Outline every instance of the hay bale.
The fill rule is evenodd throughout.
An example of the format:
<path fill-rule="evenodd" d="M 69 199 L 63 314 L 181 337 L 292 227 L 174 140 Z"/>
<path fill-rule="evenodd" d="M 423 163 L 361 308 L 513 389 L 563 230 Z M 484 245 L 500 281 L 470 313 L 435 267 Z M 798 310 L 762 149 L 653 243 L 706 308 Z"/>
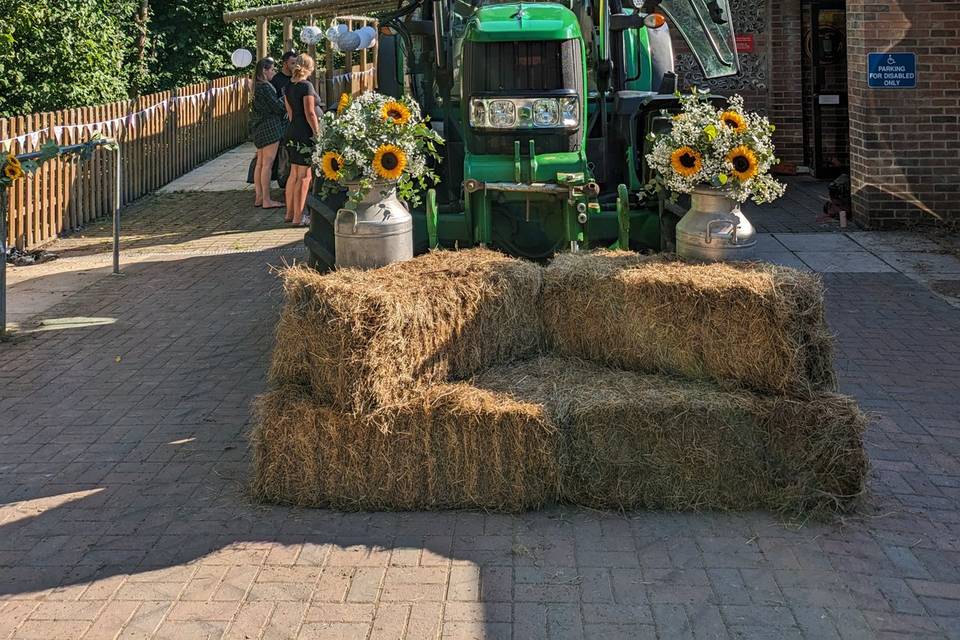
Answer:
<path fill-rule="evenodd" d="M 514 400 L 545 406 L 565 437 L 561 449 L 561 499 L 594 508 L 731 509 L 738 510 L 760 508 L 783 512 L 806 512 L 847 510 L 862 491 L 868 462 L 861 443 L 866 420 L 850 398 L 823 391 L 806 400 L 758 395 L 747 391 L 723 392 L 713 385 L 611 369 L 574 359 L 544 357 L 515 365 L 490 369 L 471 381 L 480 388 L 510 396 Z"/>
<path fill-rule="evenodd" d="M 340 270 L 323 276 L 306 267 L 292 267 L 283 272 L 286 303 L 277 332 L 277 340 L 269 378 L 273 386 L 296 384 L 308 386 L 319 402 L 360 416 L 400 406 L 424 385 L 466 378 L 484 368 L 536 352 L 543 342 L 539 306 L 543 270 L 537 265 L 483 249 L 461 251 L 439 251 L 372 271 Z"/>
<path fill-rule="evenodd" d="M 557 430 L 542 406 L 514 400 L 461 383 L 434 385 L 387 417 L 382 413 L 379 420 L 361 420 L 317 403 L 301 388 L 282 388 L 263 395 L 256 401 L 257 424 L 252 434 L 254 456 L 252 492 L 259 500 L 349 510 L 397 510 L 461 508 L 513 511 L 535 508 L 557 500 L 559 481 Z"/>
<path fill-rule="evenodd" d="M 831 338 L 824 319 L 822 287 L 818 276 L 763 263 L 705 264 L 683 263 L 665 256 L 644 256 L 628 252 L 561 254 L 547 268 L 544 275 L 543 310 L 546 340 L 555 354 L 582 358 L 640 372 L 673 374 L 692 379 L 713 381 L 728 389 L 746 388 L 766 393 L 801 396 L 835 388 Z"/>

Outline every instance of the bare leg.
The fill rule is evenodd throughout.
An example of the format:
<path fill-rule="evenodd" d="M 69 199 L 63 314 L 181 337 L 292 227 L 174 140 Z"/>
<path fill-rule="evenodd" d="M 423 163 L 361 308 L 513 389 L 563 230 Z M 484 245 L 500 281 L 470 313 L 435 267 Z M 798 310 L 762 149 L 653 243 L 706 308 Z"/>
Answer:
<path fill-rule="evenodd" d="M 263 159 L 263 149 L 258 148 L 256 152 L 256 163 L 254 172 L 255 206 L 261 206 L 263 201 L 263 192 L 261 184 L 261 179 Z"/>
<path fill-rule="evenodd" d="M 297 191 L 295 195 L 294 207 L 294 224 L 301 224 L 306 200 L 309 191 L 311 180 L 310 167 L 300 167 L 301 171 L 297 185 Z"/>
<path fill-rule="evenodd" d="M 295 195 L 298 189 L 300 166 L 291 163 L 290 170 L 290 174 L 287 181 L 285 192 L 286 211 L 285 222 L 294 222 L 295 202 Z"/>
<path fill-rule="evenodd" d="M 299 202 L 302 214 L 306 214 L 306 201 L 309 194 L 312 181 L 312 173 L 311 168 L 308 167 L 302 182 Z"/>
<path fill-rule="evenodd" d="M 302 184 L 306 167 L 300 166 L 295 180 L 293 186 L 293 195 L 292 199 L 293 213 L 293 224 L 298 225 L 302 223 L 303 204 L 301 198 Z"/>
<path fill-rule="evenodd" d="M 260 181 L 260 192 L 262 196 L 262 207 L 268 209 L 283 207 L 282 203 L 273 200 L 271 196 L 271 181 L 273 164 L 280 143 L 274 143 L 258 150 L 261 157 L 261 166 L 258 167 L 258 173 Z"/>

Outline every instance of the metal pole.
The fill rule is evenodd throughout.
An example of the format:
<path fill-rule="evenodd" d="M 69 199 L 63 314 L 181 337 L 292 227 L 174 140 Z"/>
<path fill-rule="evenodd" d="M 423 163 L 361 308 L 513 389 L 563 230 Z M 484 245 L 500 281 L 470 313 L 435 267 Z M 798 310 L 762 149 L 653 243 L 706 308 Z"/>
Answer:
<path fill-rule="evenodd" d="M 8 199 L 7 188 L 0 188 L 0 264 L 0 297 L 0 339 L 6 335 L 6 268 L 7 258 L 6 223 Z"/>
<path fill-rule="evenodd" d="M 120 245 L 119 247 L 120 225 L 121 191 L 121 151 L 118 143 L 115 151 L 116 159 L 116 169 L 115 174 L 114 197 L 113 226 L 113 274 L 120 274 Z"/>

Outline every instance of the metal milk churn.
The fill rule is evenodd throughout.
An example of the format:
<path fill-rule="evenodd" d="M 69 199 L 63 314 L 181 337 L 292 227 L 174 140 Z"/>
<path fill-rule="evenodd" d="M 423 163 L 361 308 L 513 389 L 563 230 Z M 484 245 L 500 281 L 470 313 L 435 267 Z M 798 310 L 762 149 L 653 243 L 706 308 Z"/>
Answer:
<path fill-rule="evenodd" d="M 754 227 L 741 212 L 739 204 L 725 195 L 722 191 L 706 187 L 699 187 L 691 194 L 691 208 L 676 225 L 676 240 L 677 252 L 680 257 L 697 260 L 712 261 L 735 261 L 752 259 L 757 242 Z"/>
<path fill-rule="evenodd" d="M 413 221 L 409 211 L 397 197 L 395 184 L 388 182 L 375 183 L 363 199 L 355 208 L 342 208 L 338 210 L 334 226 L 336 267 L 374 268 L 413 258 Z"/>

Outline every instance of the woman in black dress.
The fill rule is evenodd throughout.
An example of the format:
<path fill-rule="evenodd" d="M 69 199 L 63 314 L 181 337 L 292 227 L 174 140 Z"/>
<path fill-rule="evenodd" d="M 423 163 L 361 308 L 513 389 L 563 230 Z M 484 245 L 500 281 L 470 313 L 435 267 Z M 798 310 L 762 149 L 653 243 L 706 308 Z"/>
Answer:
<path fill-rule="evenodd" d="M 280 141 L 288 124 L 283 103 L 270 82 L 277 72 L 274 61 L 270 58 L 264 58 L 256 66 L 256 84 L 253 102 L 251 108 L 250 127 L 253 140 L 257 150 L 257 158 L 254 175 L 255 193 L 255 206 L 270 209 L 284 207 L 283 203 L 274 201 L 271 196 L 270 189 L 273 165 L 278 151 Z"/>
<path fill-rule="evenodd" d="M 286 185 L 286 220 L 297 226 L 309 226 L 309 217 L 304 215 L 304 209 L 312 178 L 311 159 L 310 149 L 315 145 L 314 139 L 320 130 L 316 109 L 319 97 L 313 85 L 308 79 L 315 69 L 315 62 L 309 55 L 301 54 L 296 59 L 293 65 L 293 75 L 285 93 L 286 110 L 290 122 L 285 135 L 290 163 L 291 172 Z"/>

